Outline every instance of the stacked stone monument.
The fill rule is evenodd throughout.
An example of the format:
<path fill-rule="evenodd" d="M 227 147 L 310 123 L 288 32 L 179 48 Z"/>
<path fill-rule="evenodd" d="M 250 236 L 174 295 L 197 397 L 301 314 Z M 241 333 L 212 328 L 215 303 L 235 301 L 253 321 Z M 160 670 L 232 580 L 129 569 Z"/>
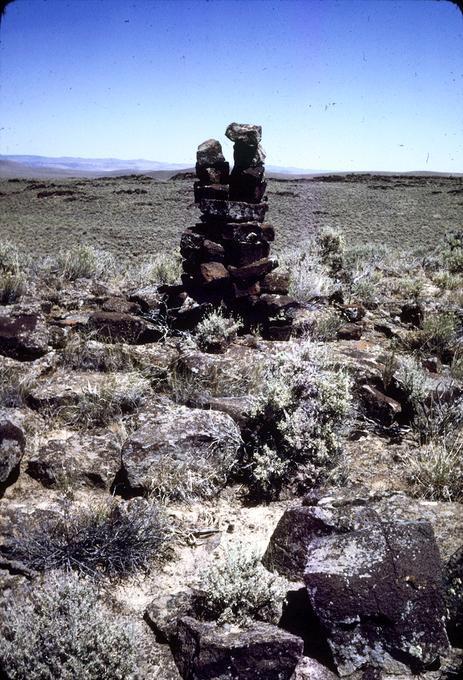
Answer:
<path fill-rule="evenodd" d="M 224 134 L 234 143 L 234 166 L 231 172 L 218 140 L 210 139 L 198 146 L 196 169 L 197 181 L 194 185 L 195 202 L 199 205 L 202 214 L 200 222 L 184 232 L 181 238 L 181 254 L 183 258 L 183 286 L 190 297 L 199 303 L 223 304 L 233 313 L 238 313 L 251 324 L 256 323 L 261 325 L 267 337 L 287 337 L 291 331 L 291 316 L 289 311 L 298 304 L 288 296 L 288 277 L 272 272 L 278 265 L 277 260 L 270 257 L 270 243 L 275 239 L 273 226 L 264 222 L 268 206 L 265 195 L 266 185 L 264 164 L 265 154 L 261 146 L 261 126 L 231 123 Z"/>

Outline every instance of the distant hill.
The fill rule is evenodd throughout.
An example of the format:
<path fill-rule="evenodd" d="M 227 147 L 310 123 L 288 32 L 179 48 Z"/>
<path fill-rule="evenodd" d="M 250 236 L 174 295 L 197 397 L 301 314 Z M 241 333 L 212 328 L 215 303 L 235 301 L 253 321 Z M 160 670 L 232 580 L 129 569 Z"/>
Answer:
<path fill-rule="evenodd" d="M 92 178 L 108 176 L 117 176 L 133 174 L 143 174 L 159 180 L 166 180 L 173 176 L 181 177 L 185 173 L 194 173 L 194 168 L 183 165 L 142 159 L 125 160 L 110 158 L 101 158 L 93 159 L 74 157 L 49 157 L 34 155 L 0 155 L 0 178 L 40 178 L 45 179 L 74 178 Z M 269 178 L 280 179 L 307 179 L 323 175 L 351 175 L 364 174 L 385 176 L 389 175 L 420 176 L 461 176 L 454 173 L 445 173 L 426 171 L 394 172 L 372 171 L 360 171 L 356 172 L 307 169 L 266 165 L 266 173 Z"/>

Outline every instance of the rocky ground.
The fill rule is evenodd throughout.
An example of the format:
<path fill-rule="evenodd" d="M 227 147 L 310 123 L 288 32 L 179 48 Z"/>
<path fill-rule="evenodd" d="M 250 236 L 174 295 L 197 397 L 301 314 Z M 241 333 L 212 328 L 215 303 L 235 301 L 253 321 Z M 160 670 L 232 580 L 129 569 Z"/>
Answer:
<path fill-rule="evenodd" d="M 287 341 L 262 340 L 258 326 L 245 334 L 224 318 L 215 325 L 198 326 L 194 305 L 184 301 L 183 331 L 169 326 L 164 307 L 165 281 L 145 285 L 101 261 L 93 251 L 79 248 L 52 262 L 30 261 L 5 243 L 0 250 L 0 523 L 0 574 L 9 612 L 20 607 L 19 592 L 40 589 L 50 571 L 75 570 L 85 582 L 95 583 L 109 621 L 118 617 L 134 630 L 138 672 L 119 670 L 103 677 L 182 678 L 396 678 L 458 678 L 462 673 L 463 417 L 463 253 L 461 237 L 450 239 L 427 258 L 378 255 L 377 249 L 350 249 L 332 232 L 313 243 L 311 251 L 291 251 L 282 256 L 301 306 L 294 311 L 293 336 Z M 11 644 L 0 648 L 5 677 L 43 677 L 12 672 Z M 185 331 L 185 318 L 197 321 Z M 60 677 L 80 677 L 67 670 Z"/>

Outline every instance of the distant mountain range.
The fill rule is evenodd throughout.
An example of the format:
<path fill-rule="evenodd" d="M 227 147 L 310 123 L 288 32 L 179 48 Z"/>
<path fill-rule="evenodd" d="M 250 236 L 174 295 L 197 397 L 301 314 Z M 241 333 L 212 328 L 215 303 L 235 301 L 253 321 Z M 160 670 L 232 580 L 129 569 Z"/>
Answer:
<path fill-rule="evenodd" d="M 97 158 L 93 159 L 74 157 L 50 157 L 35 155 L 0 155 L 0 177 L 92 177 L 104 175 L 125 174 L 149 174 L 162 172 L 162 176 L 169 175 L 168 171 L 174 172 L 193 170 L 186 164 L 178 164 L 140 159 L 123 160 L 112 158 Z M 266 166 L 267 172 L 286 175 L 319 174 L 321 170 L 312 170 L 290 167 Z"/>
<path fill-rule="evenodd" d="M 140 159 L 125 160 L 109 158 L 50 157 L 35 155 L 0 155 L 0 178 L 34 178 L 50 179 L 71 177 L 92 178 L 104 176 L 115 176 L 129 174 L 145 174 L 157 179 L 167 179 L 174 174 L 187 171 L 194 172 L 194 168 L 183 164 L 178 164 Z M 346 174 L 346 171 L 338 171 L 266 165 L 267 176 L 284 179 L 288 178 L 335 174 Z M 420 171 L 398 172 L 363 171 L 353 174 L 400 175 L 456 175 L 456 173 L 447 173 Z"/>

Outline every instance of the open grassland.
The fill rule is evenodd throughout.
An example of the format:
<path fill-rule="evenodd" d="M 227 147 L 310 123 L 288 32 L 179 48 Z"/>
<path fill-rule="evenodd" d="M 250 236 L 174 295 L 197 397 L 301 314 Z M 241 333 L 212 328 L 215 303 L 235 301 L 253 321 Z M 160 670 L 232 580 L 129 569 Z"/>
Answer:
<path fill-rule="evenodd" d="M 113 252 L 121 259 L 135 260 L 139 256 L 177 250 L 181 232 L 199 218 L 199 212 L 193 202 L 192 179 L 160 181 L 142 175 L 93 179 L 72 179 L 36 181 L 24 179 L 0 181 L 0 239 L 13 241 L 22 249 L 36 255 L 46 255 L 80 242 Z M 461 226 L 463 215 L 463 177 L 348 175 L 301 180 L 270 180 L 268 185 L 269 219 L 275 226 L 277 234 L 276 250 L 299 244 L 322 227 L 340 228 L 352 244 L 371 243 L 406 249 L 413 248 L 426 252 L 440 241 L 445 232 Z"/>

